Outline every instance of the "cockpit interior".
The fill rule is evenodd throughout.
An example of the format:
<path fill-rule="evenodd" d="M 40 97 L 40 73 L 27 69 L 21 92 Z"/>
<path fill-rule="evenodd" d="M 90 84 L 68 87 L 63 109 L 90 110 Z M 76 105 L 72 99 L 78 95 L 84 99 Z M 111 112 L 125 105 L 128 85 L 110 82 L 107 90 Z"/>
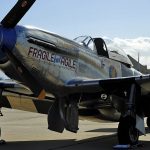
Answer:
<path fill-rule="evenodd" d="M 132 64 L 126 53 L 120 48 L 117 47 L 112 44 L 112 42 L 103 41 L 105 40 L 102 38 L 93 38 L 89 36 L 80 36 L 76 38 L 75 37 L 74 41 L 83 46 L 97 53 L 97 55 L 104 57 L 111 58 L 109 59 L 114 59 L 114 60 L 122 62 L 130 66 L 132 65 Z"/>

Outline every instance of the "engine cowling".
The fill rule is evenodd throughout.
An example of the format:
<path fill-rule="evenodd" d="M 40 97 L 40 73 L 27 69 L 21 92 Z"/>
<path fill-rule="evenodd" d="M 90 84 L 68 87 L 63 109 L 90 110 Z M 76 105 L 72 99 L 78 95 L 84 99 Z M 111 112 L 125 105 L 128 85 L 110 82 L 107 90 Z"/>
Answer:
<path fill-rule="evenodd" d="M 19 81 L 22 81 L 20 77 L 17 73 L 14 67 L 9 59 L 7 60 L 3 63 L 0 63 L 0 68 L 6 75 L 12 79 Z"/>
<path fill-rule="evenodd" d="M 16 43 L 17 37 L 16 33 L 15 28 L 11 29 L 12 28 L 4 28 L 1 24 L 0 29 L 0 69 L 4 71 L 6 75 L 12 78 L 16 79 L 16 73 L 14 68 L 11 63 L 9 59 L 8 51 L 12 51 L 14 48 Z"/>
<path fill-rule="evenodd" d="M 5 53 L 1 50 L 0 53 L 0 64 L 5 64 L 8 60 L 9 62 L 9 59 Z"/>
<path fill-rule="evenodd" d="M 5 52 L 4 53 L 2 49 L 3 47 L 3 41 L 4 37 L 3 36 L 3 31 L 1 27 L 0 29 L 0 64 L 4 64 L 5 63 L 9 60 Z"/>

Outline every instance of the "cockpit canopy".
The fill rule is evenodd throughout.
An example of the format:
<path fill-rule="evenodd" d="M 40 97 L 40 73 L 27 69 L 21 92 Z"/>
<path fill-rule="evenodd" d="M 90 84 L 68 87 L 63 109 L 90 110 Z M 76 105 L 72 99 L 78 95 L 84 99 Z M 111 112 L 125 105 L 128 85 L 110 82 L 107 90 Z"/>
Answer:
<path fill-rule="evenodd" d="M 81 45 L 85 46 L 85 47 L 90 49 L 94 51 L 96 50 L 95 43 L 94 42 L 94 38 L 93 38 L 89 36 L 80 36 L 74 39 L 74 41 L 75 41 Z M 101 44 L 102 44 L 102 43 L 101 42 Z"/>
<path fill-rule="evenodd" d="M 132 66 L 132 64 L 130 60 L 124 51 L 119 48 L 115 46 L 115 48 L 112 43 L 112 42 L 109 41 L 108 43 L 107 39 L 105 42 L 102 38 L 93 38 L 89 36 L 80 36 L 76 38 L 75 37 L 74 41 L 83 46 L 93 51 L 94 52 L 98 52 L 96 53 L 100 56 L 107 57 L 111 59 L 113 59 L 117 61 L 119 61 L 127 65 Z M 107 46 L 106 44 L 107 42 Z"/>

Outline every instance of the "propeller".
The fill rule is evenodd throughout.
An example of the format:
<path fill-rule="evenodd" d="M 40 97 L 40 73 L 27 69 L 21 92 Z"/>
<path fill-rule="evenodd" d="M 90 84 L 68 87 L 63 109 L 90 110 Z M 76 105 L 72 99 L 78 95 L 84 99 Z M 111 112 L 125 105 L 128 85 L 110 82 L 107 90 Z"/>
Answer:
<path fill-rule="evenodd" d="M 18 74 L 19 74 L 23 81 L 39 99 L 44 99 L 46 94 L 45 91 L 39 83 L 35 78 L 28 70 L 17 58 L 13 53 L 12 51 L 16 43 L 16 39 L 17 39 L 15 31 L 15 29 L 14 29 L 17 24 L 22 18 L 30 8 L 36 0 L 18 0 L 18 1 L 15 5 L 10 11 L 4 18 L 1 22 L 0 31 L 0 58 L 4 56 L 4 54 L 14 63 L 11 65 L 15 67 Z"/>
<path fill-rule="evenodd" d="M 1 22 L 1 24 L 4 26 L 2 27 L 9 28 L 14 28 L 16 25 L 22 18 L 30 8 L 36 0 L 18 0 L 18 2 L 16 4 L 4 18 Z"/>

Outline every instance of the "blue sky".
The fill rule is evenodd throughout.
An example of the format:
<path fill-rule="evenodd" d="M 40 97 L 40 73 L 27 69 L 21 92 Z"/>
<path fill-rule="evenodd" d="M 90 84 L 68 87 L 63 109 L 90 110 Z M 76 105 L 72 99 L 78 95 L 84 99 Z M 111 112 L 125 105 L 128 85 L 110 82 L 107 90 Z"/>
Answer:
<path fill-rule="evenodd" d="M 38 27 L 58 34 L 72 39 L 78 36 L 83 35 L 87 35 L 99 37 L 106 37 L 117 43 L 123 49 L 134 57 L 139 51 L 141 58 L 141 63 L 148 66 L 150 69 L 150 20 L 149 16 L 150 12 L 150 0 L 36 0 L 35 4 L 32 7 L 29 11 L 19 23 L 19 24 L 24 25 L 30 25 Z M 1 20 L 18 0 L 1 0 L 0 9 L 0 18 Z"/>
<path fill-rule="evenodd" d="M 102 36 L 106 36 L 112 38 L 116 37 L 125 38 L 135 38 L 141 36 L 150 36 L 150 21 L 149 17 L 150 11 L 149 7 L 150 5 L 150 0 L 37 0 L 35 4 L 21 21 L 19 24 L 32 25 L 43 28 L 47 30 L 52 31 L 69 38 L 73 38 L 79 35 L 83 35 Z M 0 18 L 2 19 L 10 9 L 14 5 L 17 0 L 1 0 L 0 11 Z"/>

